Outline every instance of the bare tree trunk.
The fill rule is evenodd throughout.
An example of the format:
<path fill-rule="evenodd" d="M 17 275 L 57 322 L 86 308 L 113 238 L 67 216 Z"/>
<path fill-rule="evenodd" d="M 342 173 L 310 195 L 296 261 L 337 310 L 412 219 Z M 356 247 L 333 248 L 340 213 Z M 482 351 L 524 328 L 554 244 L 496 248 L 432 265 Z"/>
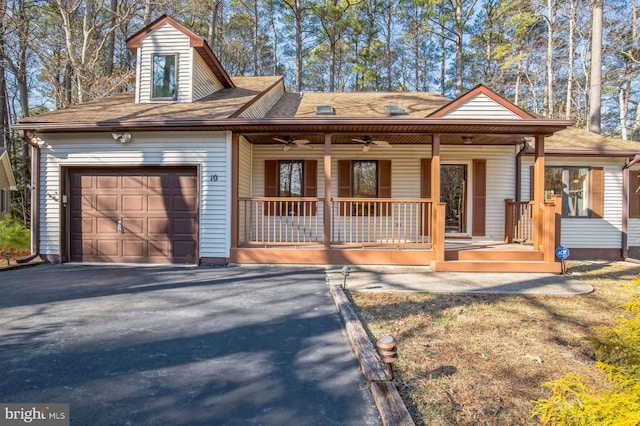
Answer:
<path fill-rule="evenodd" d="M 623 88 L 620 88 L 619 91 L 619 120 L 621 136 L 621 139 L 626 140 L 627 138 L 627 130 L 626 126 L 627 114 L 627 105 L 625 97 L 625 92 Z"/>
<path fill-rule="evenodd" d="M 569 27 L 569 44 L 568 72 L 566 92 L 565 119 L 570 120 L 571 118 L 571 109 L 573 86 L 575 51 L 575 37 L 576 15 L 576 7 L 575 0 L 570 0 Z"/>
<path fill-rule="evenodd" d="M 252 32 L 253 56 L 253 69 L 254 75 L 262 75 L 259 58 L 260 46 L 259 47 L 260 25 L 259 27 L 260 19 L 260 12 L 258 8 L 258 0 L 253 0 L 253 9 L 254 19 Z"/>
<path fill-rule="evenodd" d="M 273 63 L 272 74 L 275 75 L 277 74 L 278 66 L 278 34 L 276 26 L 276 20 L 274 14 L 274 6 L 272 1 L 270 7 L 270 20 L 272 36 L 273 43 L 272 54 L 272 61 Z"/>
<path fill-rule="evenodd" d="M 635 141 L 640 141 L 640 99 L 639 99 L 636 104 L 636 109 L 635 120 L 633 125 L 632 136 L 632 140 Z"/>
<path fill-rule="evenodd" d="M 589 104 L 589 130 L 596 133 L 601 133 L 601 90 L 602 68 L 602 38 L 603 0 L 594 0 L 592 10 L 591 52 L 590 77 Z"/>
<path fill-rule="evenodd" d="M 9 114 L 7 98 L 6 77 L 6 71 L 5 64 L 7 60 L 5 46 L 5 29 L 4 25 L 6 13 L 7 1 L 5 0 L 0 0 L 0 79 L 0 116 L 2 127 L 2 131 L 0 137 L 0 148 L 8 147 L 7 146 L 9 127 Z"/>
<path fill-rule="evenodd" d="M 556 21 L 555 2 L 554 0 L 547 0 L 547 40 L 546 63 L 546 68 L 545 103 L 548 117 L 552 118 L 554 113 L 553 98 L 553 75 L 552 71 L 553 61 L 553 46 L 554 26 Z"/>
<path fill-rule="evenodd" d="M 105 47 L 105 75 L 110 77 L 113 73 L 114 65 L 115 41 L 115 31 L 112 31 L 108 37 Z M 110 0 L 109 12 L 115 24 L 116 20 L 117 8 L 117 0 Z"/>
<path fill-rule="evenodd" d="M 150 24 L 152 19 L 153 9 L 152 0 L 145 0 L 144 7 L 144 13 L 143 17 L 144 25 L 146 26 Z"/>
<path fill-rule="evenodd" d="M 456 55 L 455 53 L 456 61 L 456 86 L 455 93 L 456 97 L 461 96 L 463 88 L 463 71 L 464 67 L 463 60 L 463 47 L 464 25 L 462 14 L 462 8 L 461 1 L 456 1 L 455 8 L 455 20 L 456 32 L 455 36 L 456 44 Z"/>
<path fill-rule="evenodd" d="M 441 37 L 441 54 L 440 63 L 441 61 L 440 68 L 440 95 L 444 97 L 445 96 L 446 82 L 446 38 L 444 32 L 445 30 L 443 26 Z"/>

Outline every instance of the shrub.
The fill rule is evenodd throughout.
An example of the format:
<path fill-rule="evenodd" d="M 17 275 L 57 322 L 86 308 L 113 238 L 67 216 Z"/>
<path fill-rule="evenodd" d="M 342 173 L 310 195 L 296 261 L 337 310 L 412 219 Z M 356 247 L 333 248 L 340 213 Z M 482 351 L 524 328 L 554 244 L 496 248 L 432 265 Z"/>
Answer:
<path fill-rule="evenodd" d="M 535 406 L 532 414 L 546 424 L 557 425 L 640 425 L 640 282 L 636 281 L 635 285 L 630 289 L 631 300 L 625 304 L 625 313 L 620 316 L 613 327 L 604 326 L 594 327 L 596 336 L 591 339 L 598 362 L 596 366 L 603 374 L 602 383 L 596 387 L 588 385 L 584 377 L 570 373 L 544 386 L 550 389 L 550 398 L 534 401 Z"/>
<path fill-rule="evenodd" d="M 7 250 L 28 250 L 30 246 L 30 231 L 14 220 L 8 215 L 0 216 L 0 250 L 6 251 Z"/>

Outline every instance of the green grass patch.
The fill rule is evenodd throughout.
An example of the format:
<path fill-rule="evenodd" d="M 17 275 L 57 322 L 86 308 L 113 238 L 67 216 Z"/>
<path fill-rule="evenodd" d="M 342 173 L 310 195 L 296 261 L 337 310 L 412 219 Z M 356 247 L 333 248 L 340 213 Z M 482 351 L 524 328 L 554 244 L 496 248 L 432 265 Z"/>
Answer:
<path fill-rule="evenodd" d="M 8 215 L 3 215 L 0 219 L 0 250 L 5 251 L 21 251 L 28 250 L 30 246 L 30 231 L 21 224 L 13 219 Z"/>

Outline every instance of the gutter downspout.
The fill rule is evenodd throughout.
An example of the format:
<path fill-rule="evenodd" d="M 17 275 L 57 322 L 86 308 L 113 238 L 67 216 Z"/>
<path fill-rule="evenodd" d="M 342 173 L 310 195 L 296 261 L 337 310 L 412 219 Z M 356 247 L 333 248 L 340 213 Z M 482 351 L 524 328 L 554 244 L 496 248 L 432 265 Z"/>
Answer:
<path fill-rule="evenodd" d="M 521 171 L 522 156 L 525 154 L 529 147 L 529 142 L 528 144 L 527 138 L 523 138 L 523 145 L 519 152 L 517 153 L 516 158 L 516 173 L 515 186 L 516 184 L 515 192 L 516 196 L 515 201 L 520 202 L 521 200 L 521 177 L 522 169 Z"/>
<path fill-rule="evenodd" d="M 623 173 L 623 198 L 622 221 L 621 241 L 622 247 L 622 258 L 627 261 L 628 255 L 628 231 L 629 209 L 629 185 L 630 179 L 629 175 L 630 171 L 630 167 L 640 162 L 640 154 L 636 154 L 622 169 Z"/>
<path fill-rule="evenodd" d="M 40 173 L 40 147 L 35 140 L 34 135 L 25 131 L 20 129 L 19 135 L 22 140 L 30 146 L 31 152 L 31 181 L 30 185 L 31 203 L 31 255 L 17 259 L 17 263 L 26 263 L 34 259 L 39 255 L 40 243 L 40 199 L 39 195 L 40 189 L 40 183 L 39 179 Z"/>

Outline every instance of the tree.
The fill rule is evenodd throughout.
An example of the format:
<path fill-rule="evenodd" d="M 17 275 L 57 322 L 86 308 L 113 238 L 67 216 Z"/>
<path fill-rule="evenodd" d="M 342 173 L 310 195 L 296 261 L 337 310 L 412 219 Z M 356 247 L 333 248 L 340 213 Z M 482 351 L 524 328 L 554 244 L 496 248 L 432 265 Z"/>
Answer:
<path fill-rule="evenodd" d="M 603 0 L 593 0 L 592 7 L 591 55 L 590 68 L 589 112 L 589 130 L 596 133 L 601 133 L 601 104 L 602 82 L 602 38 L 603 27 L 602 23 L 603 13 Z"/>

